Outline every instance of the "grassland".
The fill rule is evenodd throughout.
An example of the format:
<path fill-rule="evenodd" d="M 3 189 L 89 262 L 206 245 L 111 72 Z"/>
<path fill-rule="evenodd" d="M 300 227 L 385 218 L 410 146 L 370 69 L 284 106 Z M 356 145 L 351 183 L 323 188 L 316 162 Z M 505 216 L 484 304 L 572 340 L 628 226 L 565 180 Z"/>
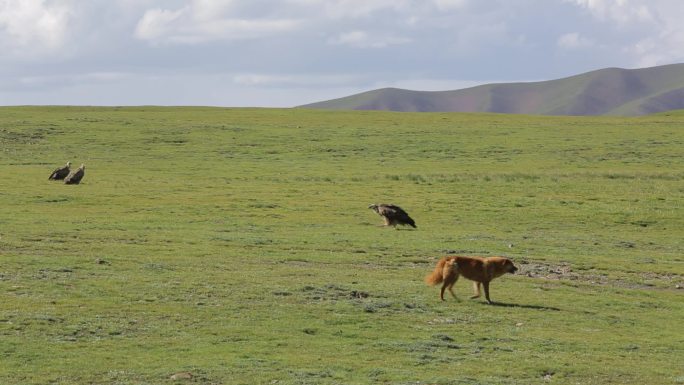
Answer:
<path fill-rule="evenodd" d="M 680 113 L 633 118 L 538 117 L 485 114 L 347 112 L 277 109 L 17 107 L 0 109 L 0 355 L 0 384 L 168 384 L 173 373 L 189 371 L 194 377 L 178 383 L 243 384 L 684 384 L 684 289 L 684 214 L 684 115 Z M 493 306 L 468 298 L 471 284 L 461 281 L 455 286 L 461 301 L 439 302 L 438 291 L 422 282 L 439 256 L 448 253 L 510 256 L 523 272 L 501 278 L 492 284 Z M 380 228 L 381 219 L 365 207 L 373 202 L 393 202 L 405 208 L 417 222 L 417 231 Z M 46 180 L 52 170 L 67 161 L 88 166 L 82 185 L 70 186 Z"/>

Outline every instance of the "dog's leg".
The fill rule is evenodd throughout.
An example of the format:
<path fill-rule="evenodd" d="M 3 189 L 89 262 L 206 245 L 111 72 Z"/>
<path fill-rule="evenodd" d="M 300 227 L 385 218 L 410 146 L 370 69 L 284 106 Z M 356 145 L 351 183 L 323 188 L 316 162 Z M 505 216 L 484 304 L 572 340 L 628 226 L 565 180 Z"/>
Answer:
<path fill-rule="evenodd" d="M 457 281 L 459 277 L 459 272 L 456 265 L 446 265 L 442 272 L 444 279 L 444 286 L 447 288 L 454 299 L 457 299 L 452 289 L 454 285 Z"/>
<path fill-rule="evenodd" d="M 479 298 L 481 294 L 480 289 L 480 282 L 476 282 L 474 281 L 473 283 L 474 295 L 470 297 L 472 299 Z"/>
<path fill-rule="evenodd" d="M 457 268 L 453 269 L 452 269 L 450 273 L 451 275 L 450 283 L 448 287 L 449 291 L 454 299 L 458 299 L 455 295 L 452 289 L 456 282 L 458 281 L 459 277 L 459 273 Z"/>
<path fill-rule="evenodd" d="M 492 304 L 489 293 L 489 281 L 482 282 L 484 287 L 485 297 L 486 299 L 489 304 Z"/>
<path fill-rule="evenodd" d="M 449 285 L 448 289 L 454 299 L 458 300 L 458 299 L 455 295 L 455 294 L 452 289 L 453 287 L 453 283 L 450 285 Z"/>
<path fill-rule="evenodd" d="M 457 281 L 459 277 L 458 271 L 452 268 L 454 266 L 446 266 L 443 271 L 443 285 L 441 289 L 440 297 L 444 302 L 444 296 L 443 296 L 445 289 L 448 289 L 452 296 L 457 299 L 452 289 L 452 288 Z"/>

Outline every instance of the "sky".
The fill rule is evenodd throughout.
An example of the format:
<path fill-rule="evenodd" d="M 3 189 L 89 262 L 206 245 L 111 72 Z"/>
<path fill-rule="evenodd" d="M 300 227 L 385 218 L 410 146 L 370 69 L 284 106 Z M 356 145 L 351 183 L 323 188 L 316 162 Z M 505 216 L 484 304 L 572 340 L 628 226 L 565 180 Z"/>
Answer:
<path fill-rule="evenodd" d="M 606 67 L 637 68 L 684 62 L 684 0 L 667 0 L 0 0 L 0 105 L 179 105 L 288 107 L 335 98 L 384 87 L 394 87 L 417 90 L 454 90 L 487 83 L 552 80 Z"/>

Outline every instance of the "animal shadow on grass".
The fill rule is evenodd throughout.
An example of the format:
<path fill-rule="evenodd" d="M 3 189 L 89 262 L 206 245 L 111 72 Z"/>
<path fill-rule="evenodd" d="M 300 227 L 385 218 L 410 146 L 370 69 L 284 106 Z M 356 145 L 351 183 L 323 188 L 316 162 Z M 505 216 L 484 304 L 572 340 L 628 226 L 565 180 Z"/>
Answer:
<path fill-rule="evenodd" d="M 492 302 L 488 305 L 485 301 L 480 303 L 484 305 L 494 306 L 507 307 L 520 308 L 540 310 L 561 311 L 561 309 L 556 307 L 547 306 L 539 305 L 534 305 L 522 304 L 510 303 Z"/>

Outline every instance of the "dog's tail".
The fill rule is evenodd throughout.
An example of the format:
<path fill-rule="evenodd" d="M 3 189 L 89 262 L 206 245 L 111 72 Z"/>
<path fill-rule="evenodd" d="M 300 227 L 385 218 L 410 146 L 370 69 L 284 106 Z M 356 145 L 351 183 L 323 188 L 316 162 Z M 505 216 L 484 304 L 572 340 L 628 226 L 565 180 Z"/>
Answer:
<path fill-rule="evenodd" d="M 433 286 L 438 284 L 442 282 L 444 278 L 443 273 L 444 266 L 447 260 L 447 257 L 442 257 L 438 262 L 433 272 L 425 277 L 425 282 L 429 285 Z"/>

